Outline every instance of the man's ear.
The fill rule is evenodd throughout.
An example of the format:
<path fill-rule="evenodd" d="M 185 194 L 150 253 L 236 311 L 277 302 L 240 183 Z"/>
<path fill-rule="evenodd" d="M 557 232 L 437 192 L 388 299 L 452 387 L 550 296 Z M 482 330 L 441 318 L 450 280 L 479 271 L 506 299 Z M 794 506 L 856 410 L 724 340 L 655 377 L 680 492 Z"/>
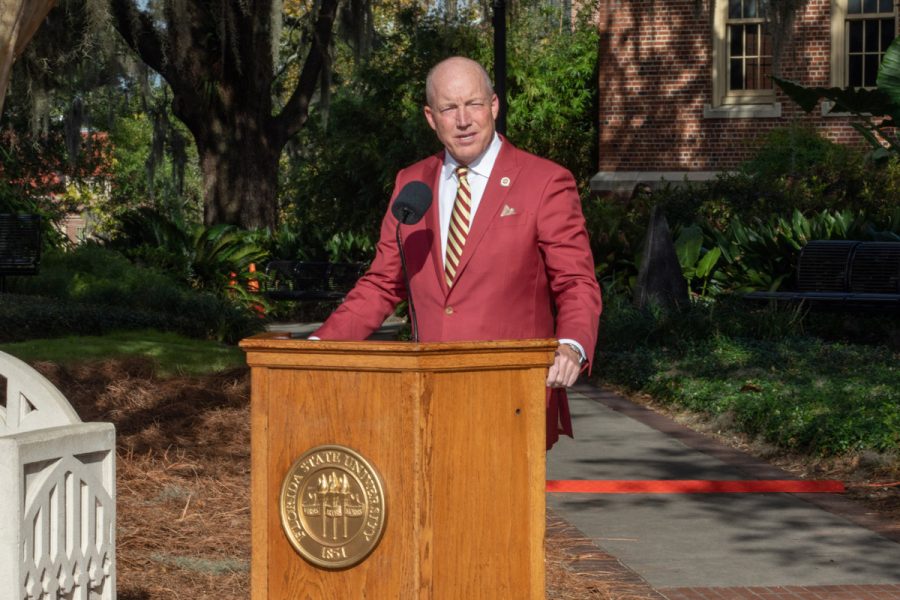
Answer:
<path fill-rule="evenodd" d="M 491 109 L 494 121 L 496 121 L 499 113 L 499 100 L 497 95 L 493 93 L 491 100 Z"/>
<path fill-rule="evenodd" d="M 430 127 L 434 130 L 436 130 L 436 126 L 433 113 L 430 107 L 426 104 L 424 107 L 424 111 L 425 117 Z"/>

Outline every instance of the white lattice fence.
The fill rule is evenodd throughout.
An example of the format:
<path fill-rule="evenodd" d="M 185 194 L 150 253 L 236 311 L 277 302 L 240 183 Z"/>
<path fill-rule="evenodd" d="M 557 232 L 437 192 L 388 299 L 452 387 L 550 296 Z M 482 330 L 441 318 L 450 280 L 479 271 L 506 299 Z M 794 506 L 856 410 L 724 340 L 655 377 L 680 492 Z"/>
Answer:
<path fill-rule="evenodd" d="M 0 375 L 5 381 L 5 393 L 0 401 L 0 600 L 110 600 L 115 598 L 115 430 L 110 423 L 82 423 L 63 395 L 41 375 L 14 357 L 0 351 Z"/>

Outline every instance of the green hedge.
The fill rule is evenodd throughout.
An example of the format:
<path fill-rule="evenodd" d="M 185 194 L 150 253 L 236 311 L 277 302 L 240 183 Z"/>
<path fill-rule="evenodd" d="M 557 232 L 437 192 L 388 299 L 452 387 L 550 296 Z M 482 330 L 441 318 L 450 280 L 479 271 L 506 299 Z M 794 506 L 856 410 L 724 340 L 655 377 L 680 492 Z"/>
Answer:
<path fill-rule="evenodd" d="M 217 340 L 231 344 L 262 329 L 262 321 L 232 307 L 225 307 L 214 299 L 184 304 L 185 312 L 180 314 L 104 304 L 79 303 L 46 297 L 4 294 L 0 296 L 0 342 L 13 342 L 31 339 L 50 338 L 72 335 L 100 335 L 114 331 L 148 329 L 176 332 L 193 338 Z"/>
<path fill-rule="evenodd" d="M 119 253 L 97 246 L 87 245 L 68 252 L 57 251 L 48 254 L 42 262 L 39 276 L 11 278 L 9 284 L 11 294 L 0 296 L 0 341 L 15 341 L 80 333 L 89 334 L 114 330 L 151 328 L 177 332 L 196 338 L 221 340 L 232 343 L 263 328 L 264 323 L 255 313 L 223 296 L 191 289 L 154 270 L 135 266 Z"/>
<path fill-rule="evenodd" d="M 900 446 L 900 389 L 896 384 L 900 376 L 898 353 L 882 347 L 822 342 L 814 338 L 796 338 L 788 340 L 753 340 L 746 338 L 717 338 L 693 345 L 683 352 L 663 347 L 604 354 L 598 365 L 603 379 L 624 384 L 648 394 L 660 401 L 722 419 L 731 427 L 788 450 L 828 455 L 864 450 L 881 452 L 894 451 Z"/>
<path fill-rule="evenodd" d="M 637 310 L 615 297 L 610 297 L 602 317 L 594 374 L 602 381 L 649 394 L 656 400 L 716 418 L 721 425 L 752 435 L 787 450 L 828 456 L 863 450 L 890 452 L 900 448 L 900 338 L 900 316 L 885 315 L 816 314 L 799 309 L 756 308 L 731 298 L 714 302 L 695 302 L 684 311 Z"/>

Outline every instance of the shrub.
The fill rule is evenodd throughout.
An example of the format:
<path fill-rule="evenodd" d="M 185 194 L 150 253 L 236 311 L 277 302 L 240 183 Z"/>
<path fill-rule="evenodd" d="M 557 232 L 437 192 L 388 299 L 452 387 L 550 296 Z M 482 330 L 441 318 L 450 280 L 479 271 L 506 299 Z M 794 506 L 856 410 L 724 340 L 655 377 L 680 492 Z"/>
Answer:
<path fill-rule="evenodd" d="M 630 293 L 636 281 L 642 244 L 649 218 L 650 206 L 644 196 L 638 196 L 628 201 L 620 201 L 615 199 L 591 197 L 583 201 L 583 209 L 597 275 L 606 288 L 622 293 Z"/>
<path fill-rule="evenodd" d="M 0 298 L 0 343 L 78 335 L 100 335 L 116 331 L 150 329 L 175 332 L 199 339 L 213 339 L 232 344 L 247 336 L 259 331 L 259 321 L 242 312 L 238 313 L 232 308 L 222 309 L 221 305 L 208 299 L 185 303 L 184 308 L 190 312 L 178 313 L 160 312 L 123 306 L 78 303 L 50 297 L 3 294 Z"/>
<path fill-rule="evenodd" d="M 887 451 L 900 444 L 900 399 L 897 389 L 897 352 L 900 347 L 900 316 L 870 315 L 842 315 L 808 312 L 802 307 L 750 306 L 733 297 L 694 303 L 680 311 L 637 310 L 620 296 L 606 295 L 594 374 L 605 382 L 650 394 L 657 400 L 712 417 L 723 417 L 733 428 L 789 450 L 828 455 L 861 450 Z"/>
<path fill-rule="evenodd" d="M 684 276 L 694 294 L 700 296 L 716 296 L 722 293 L 743 292 L 760 289 L 773 290 L 793 285 L 800 251 L 811 240 L 847 239 L 900 242 L 900 209 L 894 207 L 894 212 L 877 219 L 863 211 L 841 210 L 826 210 L 805 215 L 796 209 L 792 214 L 745 218 L 734 216 L 726 220 L 714 220 L 698 217 L 694 222 L 672 226 L 673 240 Z M 635 201 L 629 205 L 609 203 L 599 209 L 589 206 L 586 211 L 598 275 L 605 284 L 620 292 L 631 293 L 641 260 L 640 245 L 643 234 L 633 225 L 646 206 Z"/>
<path fill-rule="evenodd" d="M 88 243 L 70 252 L 54 251 L 43 257 L 40 275 L 10 280 L 10 291 L 33 300 L 13 302 L 4 308 L 13 312 L 3 317 L 11 329 L 20 329 L 30 337 L 51 337 L 64 334 L 153 327 L 164 330 L 175 331 L 194 337 L 234 342 L 262 327 L 261 321 L 250 311 L 234 304 L 223 296 L 191 290 L 158 271 L 134 266 L 122 254 Z M 101 323 L 104 315 L 108 315 L 108 323 Z M 8 336 L 19 335 L 11 331 Z"/>
<path fill-rule="evenodd" d="M 759 188 L 758 192 L 764 200 L 761 209 L 792 211 L 796 209 L 803 211 L 818 211 L 835 207 L 845 207 L 859 201 L 872 165 L 866 163 L 863 153 L 857 149 L 827 140 L 812 127 L 798 124 L 772 130 L 764 136 L 756 153 L 742 168 L 752 182 L 768 184 L 766 188 Z"/>
<path fill-rule="evenodd" d="M 737 296 L 726 295 L 715 300 L 696 300 L 679 310 L 664 310 L 652 305 L 646 308 L 635 308 L 626 295 L 609 293 L 604 290 L 604 305 L 599 332 L 598 347 L 602 351 L 618 351 L 643 346 L 663 347 L 682 351 L 690 344 L 718 337 L 746 337 L 755 339 L 772 340 L 784 339 L 804 332 L 805 309 L 796 307 L 783 307 L 776 305 L 750 305 Z"/>
<path fill-rule="evenodd" d="M 746 221 L 757 219 L 766 220 L 773 216 L 786 217 L 797 211 L 805 215 L 831 210 L 864 213 L 874 221 L 887 221 L 896 208 L 895 199 L 900 188 L 900 158 L 874 163 L 861 150 L 830 141 L 813 129 L 797 125 L 772 130 L 760 139 L 752 157 L 734 172 L 720 174 L 716 179 L 707 182 L 669 186 L 645 194 L 639 205 L 650 207 L 661 203 L 671 226 L 688 225 L 700 219 L 720 228 L 736 218 Z"/>
<path fill-rule="evenodd" d="M 262 263 L 267 257 L 267 253 L 258 243 L 260 234 L 241 230 L 234 226 L 221 224 L 212 226 L 185 222 L 165 215 L 152 209 L 136 209 L 124 215 L 106 243 L 107 247 L 117 250 L 137 264 L 161 270 L 180 281 L 196 289 L 222 293 L 230 286 L 230 280 L 236 277 L 245 283 L 250 263 Z"/>

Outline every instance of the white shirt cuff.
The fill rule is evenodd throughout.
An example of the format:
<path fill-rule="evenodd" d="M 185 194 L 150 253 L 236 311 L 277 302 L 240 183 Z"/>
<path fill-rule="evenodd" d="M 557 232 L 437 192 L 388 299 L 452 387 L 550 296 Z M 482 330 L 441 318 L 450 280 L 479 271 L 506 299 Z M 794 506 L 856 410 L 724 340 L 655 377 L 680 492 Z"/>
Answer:
<path fill-rule="evenodd" d="M 582 361 L 582 363 L 587 362 L 587 357 L 583 347 L 580 343 L 572 339 L 563 338 L 559 340 L 559 344 L 569 344 L 575 347 L 578 351 Z"/>

